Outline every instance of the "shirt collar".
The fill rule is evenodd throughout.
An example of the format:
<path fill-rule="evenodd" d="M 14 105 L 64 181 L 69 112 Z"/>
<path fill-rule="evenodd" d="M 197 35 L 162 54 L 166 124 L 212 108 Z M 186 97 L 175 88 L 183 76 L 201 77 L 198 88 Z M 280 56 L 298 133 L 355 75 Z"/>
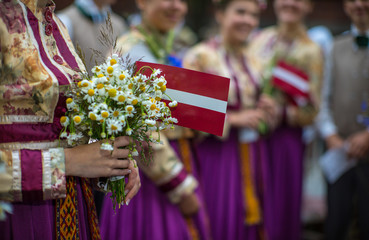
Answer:
<path fill-rule="evenodd" d="M 359 32 L 358 28 L 354 25 L 351 25 L 351 32 L 354 37 L 361 35 L 363 35 L 363 34 Z M 365 34 L 368 38 L 369 36 L 369 28 L 368 30 L 366 30 Z"/>
<path fill-rule="evenodd" d="M 111 7 L 108 5 L 105 6 L 100 10 L 97 6 L 93 0 L 75 0 L 75 4 L 80 8 L 83 9 L 84 13 L 86 13 L 91 18 L 94 23 L 99 23 L 104 22 L 109 12 L 111 12 Z"/>

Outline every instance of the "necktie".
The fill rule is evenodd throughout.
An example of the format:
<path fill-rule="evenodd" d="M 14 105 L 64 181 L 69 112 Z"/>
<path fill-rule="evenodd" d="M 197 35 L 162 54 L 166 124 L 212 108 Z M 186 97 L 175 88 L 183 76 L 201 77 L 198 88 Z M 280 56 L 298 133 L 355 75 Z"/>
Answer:
<path fill-rule="evenodd" d="M 368 47 L 369 39 L 366 35 L 359 35 L 355 37 L 355 42 L 359 48 L 366 48 Z"/>

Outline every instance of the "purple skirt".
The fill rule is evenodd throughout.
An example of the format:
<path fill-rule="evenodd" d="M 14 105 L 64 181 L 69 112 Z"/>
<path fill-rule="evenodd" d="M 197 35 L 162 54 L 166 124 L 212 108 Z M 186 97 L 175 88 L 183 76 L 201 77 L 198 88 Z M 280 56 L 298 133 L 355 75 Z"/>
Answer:
<path fill-rule="evenodd" d="M 266 167 L 265 190 L 263 196 L 264 204 L 264 218 L 266 235 L 268 240 L 292 240 L 301 239 L 301 221 L 300 217 L 301 211 L 302 175 L 304 145 L 302 141 L 302 129 L 284 126 L 277 129 L 266 141 L 268 157 L 260 159 Z"/>
<path fill-rule="evenodd" d="M 6 222 L 0 221 L 0 240 L 38 240 L 43 239 L 47 240 L 56 239 L 55 200 L 48 200 L 50 201 L 35 202 L 30 204 L 18 203 L 13 203 L 13 214 L 8 214 Z M 79 230 L 79 236 L 81 240 L 90 240 L 90 234 L 87 211 L 84 198 L 80 184 L 80 183 L 77 179 L 77 191 Z"/>
<path fill-rule="evenodd" d="M 181 214 L 178 207 L 170 202 L 165 194 L 158 189 L 144 174 L 140 173 L 141 179 L 141 188 L 137 195 L 132 200 L 128 206 L 123 206 L 114 213 L 111 201 L 107 196 L 103 203 L 100 220 L 100 227 L 102 239 L 144 240 L 146 239 L 150 240 L 154 239 L 169 240 L 175 239 L 182 240 L 188 240 L 193 238 L 194 233 L 202 239 L 211 239 L 208 229 L 207 217 L 205 207 L 201 206 L 200 211 L 190 219 L 185 219 Z M 202 203 L 202 193 L 200 188 L 197 188 L 196 193 Z M 176 142 L 171 142 L 172 147 L 178 152 L 178 148 Z M 194 174 L 196 178 L 196 168 Z"/>
<path fill-rule="evenodd" d="M 244 203 L 242 178 L 241 171 L 241 162 L 239 144 L 237 130 L 232 128 L 228 140 L 221 140 L 213 136 L 208 137 L 198 145 L 196 150 L 198 154 L 200 175 L 200 184 L 203 188 L 205 204 L 207 206 L 212 234 L 214 240 L 233 239 L 245 239 L 249 240 L 258 239 L 260 235 L 260 226 L 249 226 L 245 224 L 245 213 L 246 207 Z"/>

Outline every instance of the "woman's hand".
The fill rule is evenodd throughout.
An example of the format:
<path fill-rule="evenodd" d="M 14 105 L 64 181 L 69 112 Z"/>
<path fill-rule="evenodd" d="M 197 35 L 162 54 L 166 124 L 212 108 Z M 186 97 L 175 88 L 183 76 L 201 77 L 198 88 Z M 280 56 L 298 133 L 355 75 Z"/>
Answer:
<path fill-rule="evenodd" d="M 247 110 L 243 110 L 236 112 L 231 112 L 227 113 L 227 119 L 229 123 L 233 126 L 238 127 L 245 127 L 257 129 L 259 123 L 265 119 L 265 113 L 262 111 L 258 109 L 249 109 Z"/>
<path fill-rule="evenodd" d="M 199 199 L 195 193 L 190 193 L 192 194 L 182 196 L 182 197 L 179 203 L 178 202 L 178 206 L 181 212 L 184 217 L 190 217 L 196 214 L 198 211 L 200 207 Z"/>
<path fill-rule="evenodd" d="M 65 149 L 65 159 L 66 176 L 74 176 L 90 178 L 120 176 L 124 176 L 132 172 L 130 166 L 130 162 L 127 158 L 129 153 L 129 149 L 118 149 L 121 147 L 126 147 L 129 143 L 129 137 L 117 137 L 114 142 L 114 151 L 100 150 L 101 141 L 90 144 L 83 145 L 72 148 Z"/>
<path fill-rule="evenodd" d="M 135 160 L 131 160 L 128 168 L 131 172 L 128 176 L 128 182 L 125 188 L 128 193 L 126 195 L 126 204 L 128 205 L 131 199 L 136 195 L 139 190 L 141 186 L 140 178 L 139 174 L 139 170 L 137 166 L 137 164 Z"/>
<path fill-rule="evenodd" d="M 266 116 L 266 121 L 269 127 L 272 129 L 276 128 L 279 124 L 281 120 L 282 116 L 282 106 L 280 106 L 276 100 L 269 96 L 264 94 L 260 98 L 257 105 L 258 109 L 260 109 L 265 112 Z"/>
<path fill-rule="evenodd" d="M 359 159 L 363 158 L 368 154 L 369 150 L 369 133 L 367 130 L 363 130 L 350 136 L 348 140 L 349 146 L 348 153 L 349 157 Z"/>

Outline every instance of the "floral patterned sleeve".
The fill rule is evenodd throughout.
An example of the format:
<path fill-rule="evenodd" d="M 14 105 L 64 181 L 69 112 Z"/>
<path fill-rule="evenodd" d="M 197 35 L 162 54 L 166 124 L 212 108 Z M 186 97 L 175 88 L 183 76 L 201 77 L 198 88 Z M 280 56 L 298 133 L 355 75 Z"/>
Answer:
<path fill-rule="evenodd" d="M 8 182 L 8 184 L 0 189 L 0 198 L 6 200 L 17 201 L 35 201 L 52 199 L 65 197 L 66 191 L 65 178 L 64 148 L 51 148 L 46 150 L 31 150 L 27 149 L 9 150 L 0 149 L 0 162 L 5 163 Z"/>

